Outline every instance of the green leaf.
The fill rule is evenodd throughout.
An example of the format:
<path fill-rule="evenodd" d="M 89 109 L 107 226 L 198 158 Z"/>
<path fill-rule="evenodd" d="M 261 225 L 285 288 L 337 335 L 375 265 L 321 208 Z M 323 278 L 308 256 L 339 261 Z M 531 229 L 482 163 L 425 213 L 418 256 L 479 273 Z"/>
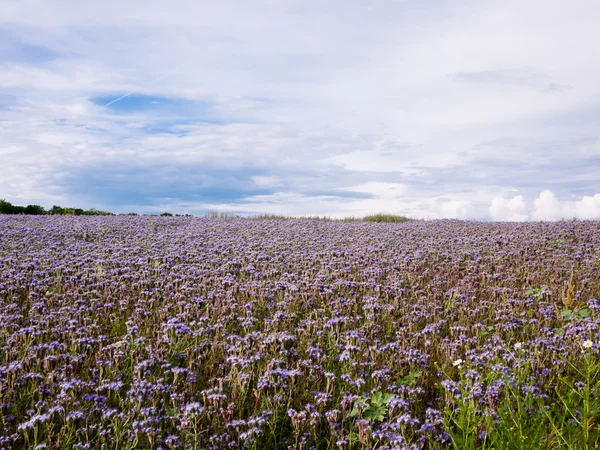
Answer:
<path fill-rule="evenodd" d="M 525 292 L 525 296 L 528 297 L 535 293 L 535 290 L 534 289 L 530 289 Z"/>
<path fill-rule="evenodd" d="M 413 383 L 414 379 L 409 375 L 407 375 L 400 379 L 396 384 L 397 387 L 404 385 L 410 385 Z"/>
<path fill-rule="evenodd" d="M 384 394 L 380 391 L 377 392 L 371 395 L 370 400 L 371 404 L 374 406 L 380 406 L 385 404 L 384 399 Z"/>
<path fill-rule="evenodd" d="M 355 400 L 353 408 L 350 413 L 348 417 L 354 417 L 359 415 L 361 411 L 369 406 L 367 399 L 367 398 L 363 397 L 359 397 L 359 398 Z"/>
<path fill-rule="evenodd" d="M 384 393 L 380 391 L 379 391 L 375 393 L 370 397 L 371 406 L 382 406 L 387 404 L 390 400 L 394 398 L 394 394 L 388 393 Z"/>
<path fill-rule="evenodd" d="M 364 411 L 363 417 L 368 420 L 383 421 L 387 412 L 387 407 L 380 405 L 382 406 L 371 406 Z"/>
<path fill-rule="evenodd" d="M 353 417 L 357 416 L 360 412 L 359 408 L 355 405 L 351 411 L 349 415 L 349 417 Z"/>
<path fill-rule="evenodd" d="M 564 329 L 562 328 L 554 328 L 554 330 L 557 336 L 563 336 L 564 334 Z"/>
<path fill-rule="evenodd" d="M 584 318 L 590 316 L 591 312 L 590 310 L 586 308 L 587 309 L 582 309 L 578 311 L 578 315 L 580 318 Z"/>
<path fill-rule="evenodd" d="M 396 384 L 396 386 L 409 385 L 415 385 L 418 378 L 422 375 L 422 371 L 413 371 L 415 372 L 410 372 L 410 373 L 399 380 Z"/>
<path fill-rule="evenodd" d="M 395 395 L 390 393 L 386 393 L 384 394 L 383 395 L 383 402 L 386 406 L 395 396 Z"/>
<path fill-rule="evenodd" d="M 572 315 L 572 311 L 568 309 L 567 310 L 563 310 L 560 314 L 560 315 L 563 319 L 568 320 L 570 319 Z"/>

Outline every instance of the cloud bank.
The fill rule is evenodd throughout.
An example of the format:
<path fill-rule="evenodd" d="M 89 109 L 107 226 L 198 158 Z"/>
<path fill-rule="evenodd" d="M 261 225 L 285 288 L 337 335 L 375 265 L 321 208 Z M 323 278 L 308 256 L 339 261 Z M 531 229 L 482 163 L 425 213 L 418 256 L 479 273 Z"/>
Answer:
<path fill-rule="evenodd" d="M 576 200 L 559 200 L 553 192 L 549 190 L 543 190 L 533 202 L 533 206 L 528 209 L 524 199 L 521 194 L 509 199 L 502 197 L 497 197 L 493 199 L 489 211 L 491 218 L 497 221 L 524 221 L 528 220 L 541 221 L 550 221 L 575 219 L 584 220 L 596 220 L 600 219 L 600 193 L 593 196 L 585 196 Z"/>
<path fill-rule="evenodd" d="M 222 2 L 173 1 L 83 2 L 72 0 L 23 0 L 4 2 L 0 14 L 0 197 L 17 204 L 60 204 L 125 212 L 202 212 L 215 209 L 245 213 L 264 212 L 294 215 L 324 214 L 338 216 L 388 212 L 416 217 L 519 221 L 599 218 L 600 166 L 600 60 L 592 57 L 600 40 L 600 4 L 591 0 L 580 0 L 567 6 L 560 0 L 404 1 L 256 1 L 226 0 Z"/>

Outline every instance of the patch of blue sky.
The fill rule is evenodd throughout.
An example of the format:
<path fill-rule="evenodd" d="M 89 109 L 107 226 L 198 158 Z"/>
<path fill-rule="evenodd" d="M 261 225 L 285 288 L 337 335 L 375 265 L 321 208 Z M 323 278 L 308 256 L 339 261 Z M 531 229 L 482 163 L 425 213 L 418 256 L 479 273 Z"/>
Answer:
<path fill-rule="evenodd" d="M 145 114 L 148 120 L 143 130 L 150 134 L 165 133 L 186 134 L 179 130 L 172 129 L 178 125 L 204 123 L 220 125 L 231 123 L 247 122 L 241 118 L 228 116 L 216 110 L 212 102 L 199 100 L 194 101 L 173 97 L 149 95 L 134 93 L 130 95 L 122 94 L 94 97 L 90 99 L 94 104 L 105 107 L 114 113 L 123 115 L 139 113 Z"/>
<path fill-rule="evenodd" d="M 125 93 L 121 93 L 108 96 L 102 96 L 90 98 L 92 102 L 100 106 L 105 106 L 112 111 L 119 113 L 128 113 L 144 111 L 154 111 L 169 110 L 187 112 L 208 113 L 212 110 L 212 106 L 209 102 L 201 101 L 192 101 L 173 97 L 157 96 L 133 93 L 124 97 Z"/>
<path fill-rule="evenodd" d="M 17 39 L 12 33 L 0 30 L 0 60 L 4 62 L 14 62 L 30 64 L 37 64 L 53 60 L 60 56 L 54 51 L 41 45 L 25 42 Z"/>
<path fill-rule="evenodd" d="M 0 110 L 7 110 L 12 106 L 16 104 L 16 100 L 17 100 L 16 96 L 7 94 L 4 94 L 0 93 Z"/>
<path fill-rule="evenodd" d="M 250 170 L 226 170 L 207 167 L 162 166 L 118 168 L 107 165 L 98 165 L 94 170 L 86 170 L 70 176 L 67 182 L 68 190 L 77 193 L 90 200 L 90 204 L 104 204 L 119 205 L 142 204 L 151 205 L 156 204 L 156 199 L 168 198 L 179 199 L 184 202 L 233 203 L 240 201 L 249 196 L 273 194 L 274 190 L 258 187 L 252 183 L 251 178 L 257 172 Z M 181 183 L 181 179 L 189 180 L 185 183 Z"/>
<path fill-rule="evenodd" d="M 160 199 L 166 198 L 178 199 L 183 202 L 190 203 L 226 203 L 233 204 L 244 201 L 248 196 L 259 195 L 268 195 L 273 193 L 273 191 L 263 189 L 250 191 L 241 191 L 237 189 L 213 187 L 211 188 L 200 188 L 193 192 L 183 192 L 174 187 L 162 186 L 158 189 L 144 190 L 143 186 L 140 191 L 133 187 L 126 189 L 114 188 L 108 185 L 101 186 L 97 185 L 93 186 L 81 186 L 81 193 L 90 200 L 90 204 L 108 204 L 121 206 L 133 204 L 142 205 L 155 205 L 160 202 Z M 137 182 L 144 183 L 141 179 Z"/>

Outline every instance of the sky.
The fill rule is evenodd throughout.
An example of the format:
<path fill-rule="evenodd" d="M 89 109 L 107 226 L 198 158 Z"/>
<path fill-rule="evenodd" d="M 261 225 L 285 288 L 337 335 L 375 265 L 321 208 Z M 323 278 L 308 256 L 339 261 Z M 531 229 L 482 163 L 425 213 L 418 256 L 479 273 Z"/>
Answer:
<path fill-rule="evenodd" d="M 190 0 L 1 0 L 0 17 L 0 198 L 18 204 L 62 205 L 119 212 L 202 214 L 207 211 L 348 217 L 383 212 L 427 219 L 446 218 L 507 221 L 578 219 L 600 219 L 600 31 L 600 2 L 593 0 L 226 0 L 215 1 Z"/>

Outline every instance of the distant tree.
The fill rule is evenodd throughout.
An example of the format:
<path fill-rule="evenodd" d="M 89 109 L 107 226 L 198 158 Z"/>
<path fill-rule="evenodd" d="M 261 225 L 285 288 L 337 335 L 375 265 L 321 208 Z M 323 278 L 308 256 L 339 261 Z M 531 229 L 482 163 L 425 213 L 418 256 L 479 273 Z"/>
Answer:
<path fill-rule="evenodd" d="M 3 200 L 5 199 L 0 199 L 0 214 L 14 214 L 13 210 L 13 206 L 10 202 Z"/>
<path fill-rule="evenodd" d="M 25 215 L 26 214 L 35 215 L 41 215 L 45 214 L 45 210 L 42 206 L 38 205 L 27 205 L 24 210 Z"/>
<path fill-rule="evenodd" d="M 174 215 L 172 214 L 167 212 L 163 212 L 165 213 L 160 214 L 160 216 L 167 217 L 171 217 Z"/>
<path fill-rule="evenodd" d="M 4 200 L 0 200 L 0 213 L 7 214 L 24 214 L 25 212 L 25 207 L 21 206 L 13 205 L 11 203 Z"/>

